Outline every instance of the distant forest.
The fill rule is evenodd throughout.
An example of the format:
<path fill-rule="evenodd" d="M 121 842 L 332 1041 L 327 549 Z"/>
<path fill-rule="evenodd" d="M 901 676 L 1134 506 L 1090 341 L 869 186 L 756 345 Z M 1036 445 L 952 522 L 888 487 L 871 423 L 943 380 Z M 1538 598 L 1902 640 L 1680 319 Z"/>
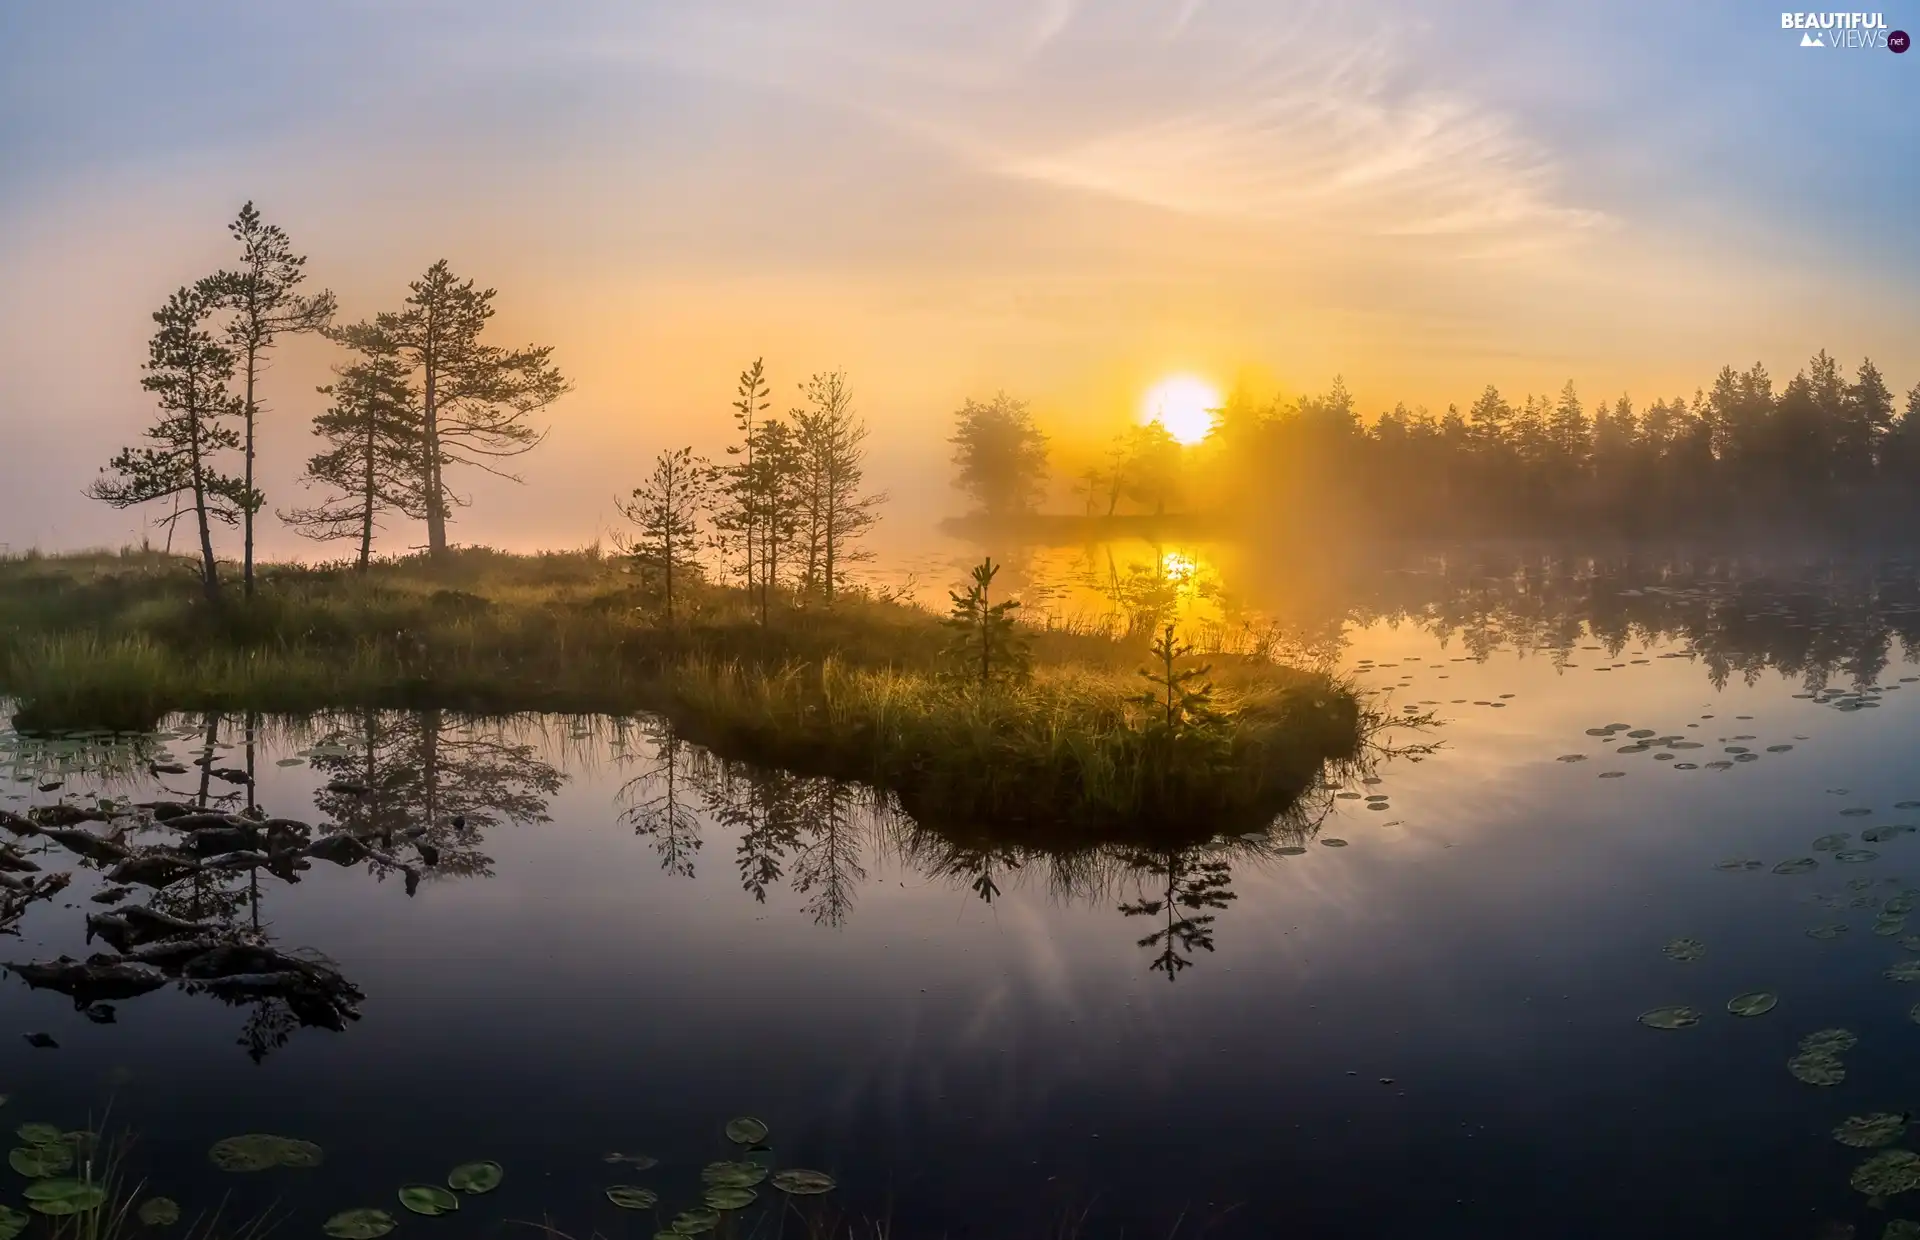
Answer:
<path fill-rule="evenodd" d="M 1640 407 L 1627 395 L 1589 406 L 1570 381 L 1556 397 L 1529 396 L 1515 403 L 1490 384 L 1468 408 L 1449 406 L 1443 414 L 1399 404 L 1367 423 L 1342 380 L 1323 395 L 1266 401 L 1241 391 L 1228 398 L 1207 441 L 1184 450 L 1157 425 L 1133 428 L 1077 480 L 1079 518 L 1186 514 L 1245 529 L 1461 536 L 1585 532 L 1636 534 L 1740 528 L 1862 530 L 1920 512 L 1920 384 L 1900 404 L 1875 364 L 1864 360 L 1850 378 L 1824 349 L 1781 388 L 1758 363 L 1744 372 L 1724 366 L 1710 387 Z M 1021 403 L 1005 396 L 961 409 L 954 438 L 957 485 L 975 500 L 976 515 L 1004 520 L 1038 516 L 1046 447 Z"/>

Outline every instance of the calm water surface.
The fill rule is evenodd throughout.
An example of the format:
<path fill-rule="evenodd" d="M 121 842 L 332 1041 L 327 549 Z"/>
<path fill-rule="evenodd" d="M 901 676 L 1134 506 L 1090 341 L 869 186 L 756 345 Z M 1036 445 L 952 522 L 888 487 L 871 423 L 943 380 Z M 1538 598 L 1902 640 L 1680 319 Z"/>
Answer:
<path fill-rule="evenodd" d="M 392 1204 L 395 1188 L 480 1157 L 506 1165 L 506 1186 L 444 1221 L 406 1217 L 400 1234 L 499 1232 L 546 1215 L 573 1235 L 650 1236 L 657 1220 L 606 1204 L 607 1184 L 649 1184 L 671 1209 L 696 1203 L 700 1165 L 729 1155 L 719 1125 L 739 1113 L 767 1119 L 779 1162 L 831 1171 L 842 1187 L 799 1213 L 742 1216 L 734 1234 L 799 1234 L 833 1207 L 908 1236 L 1052 1235 L 1084 1215 L 1080 1235 L 1807 1236 L 1920 1215 L 1920 1193 L 1875 1207 L 1847 1181 L 1866 1154 L 1829 1136 L 1847 1115 L 1920 1108 L 1920 988 L 1882 975 L 1915 952 L 1871 929 L 1881 902 L 1920 882 L 1920 834 L 1862 844 L 1865 829 L 1920 820 L 1920 696 L 1901 635 L 1916 623 L 1909 573 L 1899 567 L 1781 577 L 1678 573 L 1670 566 L 1538 576 L 1457 571 L 1384 583 L 1335 630 L 1334 655 L 1385 712 L 1430 711 L 1437 750 L 1336 774 L 1271 835 L 1167 854 L 1115 849 L 1068 857 L 944 842 L 857 790 L 727 766 L 641 722 L 547 718 L 483 724 L 430 715 L 345 716 L 311 723 L 175 718 L 154 754 L 96 741 L 8 740 L 19 774 L 8 807 L 161 796 L 244 807 L 245 787 L 190 773 L 148 776 L 147 759 L 191 764 L 213 732 L 216 768 L 253 766 L 252 801 L 271 813 L 372 833 L 427 824 L 442 853 L 416 886 L 382 863 L 314 864 L 295 883 L 242 871 L 171 886 L 158 901 L 175 914 L 257 927 L 278 948 L 323 954 L 364 996 L 342 1031 L 304 1026 L 288 1007 L 168 988 L 115 1003 L 111 1024 L 11 977 L 0 991 L 0 1086 L 9 1120 L 135 1129 L 139 1169 L 193 1213 L 232 1193 L 231 1212 L 278 1203 L 302 1236 L 337 1208 Z M 29 911 L 0 952 L 13 962 L 87 955 L 83 923 L 102 877 L 84 865 L 64 894 Z M 254 1130 L 304 1137 L 328 1151 L 324 1168 L 234 1177 L 207 1165 L 213 1140 Z M 1785 1067 L 1803 1034 L 1837 1025 L 1859 1034 L 1839 1086 L 1803 1085 Z M 1677 1003 L 1703 1014 L 1696 1027 L 1656 1032 L 1635 1017 Z M 1778 1008 L 1752 1020 L 1727 1015 L 1728 998 L 1777 991 Z M 1841 830 L 1871 857 L 1843 863 L 1814 839 Z M 1706 945 L 1702 959 L 1676 963 L 1661 948 L 1681 936 Z M 644 1173 L 602 1163 L 609 1150 L 659 1157 Z M 39 846 L 48 870 L 76 864 L 64 848 Z M 1797 877 L 1771 871 L 1796 856 L 1819 862 Z"/>

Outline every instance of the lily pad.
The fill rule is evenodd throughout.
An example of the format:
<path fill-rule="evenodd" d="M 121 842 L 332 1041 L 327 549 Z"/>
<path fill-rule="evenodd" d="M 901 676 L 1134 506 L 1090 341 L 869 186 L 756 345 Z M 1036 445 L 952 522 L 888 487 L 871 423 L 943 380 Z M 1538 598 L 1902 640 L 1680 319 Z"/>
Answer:
<path fill-rule="evenodd" d="M 1820 836 L 1813 841 L 1812 848 L 1816 851 L 1835 851 L 1845 846 L 1851 837 L 1849 832 L 1837 832 Z"/>
<path fill-rule="evenodd" d="M 1816 859 L 1809 857 L 1801 857 L 1780 862 L 1773 867 L 1773 873 L 1781 875 L 1796 875 L 1812 872 L 1818 868 L 1818 863 Z"/>
<path fill-rule="evenodd" d="M 1706 952 L 1706 945 L 1697 939 L 1682 937 L 1669 941 L 1662 949 L 1663 954 L 1668 958 L 1677 962 L 1691 962 L 1704 956 Z"/>
<path fill-rule="evenodd" d="M 59 1175 L 71 1169 L 74 1161 L 72 1151 L 63 1145 L 40 1146 L 17 1148 L 10 1151 L 8 1161 L 13 1170 L 29 1178 L 43 1178 Z"/>
<path fill-rule="evenodd" d="M 180 1215 L 180 1208 L 177 1202 L 165 1197 L 153 1197 L 142 1203 L 136 1215 L 143 1225 L 155 1227 L 170 1226 L 178 1222 Z"/>
<path fill-rule="evenodd" d="M 0 1240 L 15 1240 L 26 1228 L 30 1220 L 29 1215 L 0 1204 Z"/>
<path fill-rule="evenodd" d="M 1882 937 L 1890 937 L 1902 934 L 1906 926 L 1906 919 L 1903 917 L 1883 918 L 1877 918 L 1872 928 L 1874 935 Z"/>
<path fill-rule="evenodd" d="M 1828 1028 L 1803 1036 L 1798 1045 L 1800 1051 L 1811 1054 L 1839 1055 L 1853 1048 L 1858 1043 L 1858 1036 L 1851 1031 L 1839 1028 Z"/>
<path fill-rule="evenodd" d="M 708 1208 L 697 1208 L 685 1211 L 674 1218 L 668 1226 L 671 1231 L 680 1235 L 694 1235 L 712 1231 L 720 1221 L 719 1211 Z"/>
<path fill-rule="evenodd" d="M 1912 959 L 1897 963 L 1883 972 L 1883 978 L 1897 982 L 1909 982 L 1920 981 L 1920 959 Z"/>
<path fill-rule="evenodd" d="M 387 1211 L 373 1208 L 360 1208 L 337 1213 L 326 1221 L 322 1228 L 325 1234 L 338 1240 L 376 1240 L 392 1231 L 396 1225 L 396 1221 Z"/>
<path fill-rule="evenodd" d="M 728 1211 L 743 1209 L 753 1204 L 758 1198 L 758 1194 L 753 1189 L 740 1187 L 716 1187 L 708 1190 L 704 1196 L 704 1201 L 707 1206 L 715 1210 Z"/>
<path fill-rule="evenodd" d="M 736 1144 L 749 1146 L 764 1143 L 770 1132 L 769 1126 L 763 1121 L 754 1117 L 738 1117 L 728 1121 L 725 1127 L 725 1134 L 728 1139 Z"/>
<path fill-rule="evenodd" d="M 1690 1027 L 1698 1023 L 1702 1016 L 1699 1012 L 1682 1004 L 1657 1008 L 1644 1012 L 1637 1018 L 1638 1022 L 1650 1028 L 1660 1030 L 1675 1030 Z"/>
<path fill-rule="evenodd" d="M 1920 1186 L 1920 1155 L 1904 1149 L 1889 1149 L 1879 1151 L 1856 1168 L 1849 1182 L 1858 1191 L 1872 1196 L 1885 1197 L 1909 1191 Z"/>
<path fill-rule="evenodd" d="M 1878 1112 L 1850 1117 L 1833 1129 L 1833 1138 L 1842 1144 L 1858 1148 L 1872 1148 L 1886 1145 L 1899 1138 L 1906 1131 L 1906 1116 L 1897 1113 Z"/>
<path fill-rule="evenodd" d="M 1831 923 L 1810 928 L 1805 932 L 1808 937 L 1825 940 L 1831 940 L 1848 931 L 1849 927 L 1842 923 Z"/>
<path fill-rule="evenodd" d="M 603 1156 L 603 1162 L 610 1164 L 627 1164 L 638 1170 L 646 1170 L 659 1165 L 659 1160 L 653 1156 L 642 1154 L 628 1154 L 617 1152 L 610 1152 Z"/>
<path fill-rule="evenodd" d="M 218 1169 L 233 1172 L 253 1172 L 280 1166 L 302 1168 L 318 1167 L 324 1159 L 321 1147 L 310 1142 L 268 1134 L 245 1134 L 216 1142 L 209 1150 L 209 1158 Z"/>
<path fill-rule="evenodd" d="M 1839 1059 L 1830 1053 L 1810 1052 L 1794 1056 L 1788 1062 L 1788 1070 L 1797 1079 L 1808 1084 L 1818 1086 L 1836 1086 L 1845 1079 L 1845 1070 Z"/>
<path fill-rule="evenodd" d="M 1742 872 L 1747 870 L 1760 868 L 1762 863 L 1743 858 L 1727 858 L 1715 863 L 1714 869 L 1724 872 Z"/>
<path fill-rule="evenodd" d="M 97 1184 L 85 1181 L 66 1179 L 62 1180 L 43 1180 L 29 1186 L 24 1194 L 31 1210 L 49 1216 L 69 1216 L 93 1210 L 105 1202 L 107 1195 L 105 1189 Z"/>
<path fill-rule="evenodd" d="M 24 1144 L 31 1147 L 52 1145 L 61 1142 L 62 1134 L 60 1129 L 50 1124 L 34 1122 L 22 1124 L 16 1131 L 16 1135 Z"/>
<path fill-rule="evenodd" d="M 1342 838 L 1332 837 L 1324 838 L 1319 841 L 1323 846 L 1335 848 L 1339 848 L 1348 846 L 1348 841 Z"/>
<path fill-rule="evenodd" d="M 767 1176 L 767 1169 L 753 1161 L 736 1162 L 718 1162 L 707 1165 L 701 1172 L 702 1183 L 710 1187 L 750 1188 L 762 1182 Z"/>
<path fill-rule="evenodd" d="M 653 1208 L 658 1203 L 658 1194 L 653 1190 L 643 1187 L 627 1185 L 617 1185 L 605 1189 L 605 1195 L 611 1203 L 620 1208 L 640 1210 Z"/>
<path fill-rule="evenodd" d="M 1870 862 L 1878 859 L 1879 854 L 1871 850 L 1863 849 L 1844 849 L 1835 853 L 1834 858 L 1837 862 L 1854 864 Z"/>
<path fill-rule="evenodd" d="M 1920 1223 L 1902 1219 L 1889 1220 L 1879 1240 L 1920 1240 Z"/>
<path fill-rule="evenodd" d="M 770 1183 L 777 1189 L 790 1195 L 802 1196 L 823 1194 L 836 1188 L 836 1183 L 832 1177 L 819 1171 L 804 1169 L 785 1169 L 773 1174 Z"/>
<path fill-rule="evenodd" d="M 1758 991 L 1743 993 L 1728 1001 L 1726 1006 L 1729 1013 L 1737 1017 L 1758 1017 L 1771 1011 L 1778 1005 L 1778 995 L 1771 992 Z"/>
<path fill-rule="evenodd" d="M 493 1191 L 503 1181 L 504 1171 L 500 1164 L 490 1161 L 464 1163 L 452 1169 L 448 1177 L 448 1186 L 456 1191 L 471 1194 L 481 1194 Z"/>
<path fill-rule="evenodd" d="M 401 1204 L 411 1212 L 427 1216 L 438 1216 L 457 1211 L 459 1207 L 459 1200 L 451 1191 L 436 1185 L 416 1185 L 403 1186 L 397 1193 Z"/>

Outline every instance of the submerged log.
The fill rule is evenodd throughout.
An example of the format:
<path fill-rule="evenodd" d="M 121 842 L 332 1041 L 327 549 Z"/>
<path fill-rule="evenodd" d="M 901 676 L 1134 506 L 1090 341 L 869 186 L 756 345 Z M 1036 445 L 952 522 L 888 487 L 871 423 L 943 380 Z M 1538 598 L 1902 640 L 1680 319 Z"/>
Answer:
<path fill-rule="evenodd" d="M 0 828 L 4 828 L 19 836 L 31 836 L 40 834 L 41 828 L 30 820 L 12 811 L 0 809 Z"/>
<path fill-rule="evenodd" d="M 266 853 L 252 850 L 237 850 L 204 859 L 202 865 L 204 869 L 239 870 L 271 866 L 272 860 Z"/>
<path fill-rule="evenodd" d="M 77 1008 L 84 1008 L 96 1001 L 133 998 L 163 987 L 169 979 L 162 971 L 150 965 L 127 961 L 81 962 L 62 956 L 51 962 L 6 963 L 4 967 L 19 975 L 32 989 L 50 989 L 74 998 Z"/>
<path fill-rule="evenodd" d="M 129 856 L 129 849 L 113 840 L 84 830 L 70 828 L 43 829 L 43 836 L 60 844 L 76 854 L 101 863 L 119 862 Z"/>
<path fill-rule="evenodd" d="M 43 827 L 70 827 L 82 822 L 96 821 L 103 822 L 110 820 L 110 814 L 97 808 L 76 806 L 62 802 L 57 804 L 35 807 L 28 811 L 29 818 Z"/>
<path fill-rule="evenodd" d="M 207 827 L 191 831 L 180 841 L 181 847 L 203 857 L 242 850 L 257 850 L 263 846 L 259 834 L 252 826 L 227 825 Z"/>
<path fill-rule="evenodd" d="M 196 812 L 196 807 L 182 802 L 157 800 L 152 802 L 138 803 L 135 808 L 147 809 L 156 821 L 166 822 Z M 184 773 L 184 768 L 181 769 L 178 773 Z"/>
<path fill-rule="evenodd" d="M 300 851 L 305 856 L 343 866 L 355 865 L 370 856 L 372 850 L 365 844 L 350 834 L 340 833 L 323 836 L 305 847 Z"/>
<path fill-rule="evenodd" d="M 0 871 L 23 872 L 31 873 L 40 871 L 41 867 L 10 845 L 0 844 Z"/>
<path fill-rule="evenodd" d="M 196 871 L 200 866 L 194 858 L 165 849 L 154 849 L 132 855 L 106 873 L 108 880 L 117 884 L 135 884 L 157 888 L 162 888 Z"/>

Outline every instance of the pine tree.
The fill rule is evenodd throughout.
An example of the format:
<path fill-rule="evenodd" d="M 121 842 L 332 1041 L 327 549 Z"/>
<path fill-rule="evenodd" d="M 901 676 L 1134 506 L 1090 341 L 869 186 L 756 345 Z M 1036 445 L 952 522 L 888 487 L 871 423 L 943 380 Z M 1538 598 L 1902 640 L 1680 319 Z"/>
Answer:
<path fill-rule="evenodd" d="M 943 622 L 955 634 L 949 649 L 964 679 L 976 681 L 984 689 L 996 679 L 1016 679 L 1025 675 L 1029 667 L 1027 645 L 1013 614 L 1021 605 L 1016 601 L 991 602 L 991 585 L 1000 568 L 988 557 L 971 570 L 971 583 L 964 591 L 950 590 L 951 610 Z"/>
<path fill-rule="evenodd" d="M 395 512 L 417 520 L 426 515 L 419 465 L 422 449 L 416 393 L 407 380 L 406 368 L 395 357 L 379 354 L 337 369 L 338 380 L 317 390 L 333 398 L 333 404 L 314 418 L 313 433 L 334 446 L 308 460 L 305 481 L 330 487 L 337 493 L 318 505 L 279 514 L 301 534 L 321 541 L 358 537 L 357 569 L 363 573 L 369 568 L 374 533 L 384 512 Z"/>
<path fill-rule="evenodd" d="M 234 372 L 235 354 L 215 340 L 205 323 L 217 304 L 217 290 L 206 280 L 177 290 L 153 317 L 158 327 L 151 339 L 142 387 L 153 394 L 163 416 L 144 433 L 156 446 L 121 449 L 89 488 L 89 495 L 119 509 L 177 496 L 190 497 L 200 544 L 203 592 L 211 602 L 220 599 L 220 584 L 211 535 L 212 522 L 236 523 L 252 497 L 242 479 L 220 472 L 216 463 L 217 454 L 240 447 L 240 435 L 224 421 L 242 413 L 242 401 L 227 389 Z M 162 522 L 170 527 L 185 513 L 178 507 Z"/>
<path fill-rule="evenodd" d="M 651 476 L 632 491 L 630 500 L 617 501 L 621 513 L 637 527 L 635 535 L 621 538 L 622 549 L 642 564 L 659 572 L 663 580 L 666 622 L 671 626 L 675 618 L 675 574 L 699 569 L 698 551 L 702 517 L 709 510 L 716 470 L 689 447 L 658 454 Z"/>
<path fill-rule="evenodd" d="M 237 355 L 243 380 L 244 458 L 243 478 L 246 500 L 243 510 L 243 595 L 250 599 L 254 593 L 254 515 L 265 503 L 255 486 L 255 437 L 257 416 L 264 409 L 258 400 L 257 381 L 266 356 L 280 335 L 326 331 L 336 309 L 336 299 L 330 290 L 304 296 L 295 291 L 305 278 L 305 256 L 295 255 L 282 228 L 264 224 L 252 201 L 246 202 L 228 230 L 242 246 L 242 268 L 237 271 L 221 271 L 209 279 L 217 306 L 232 313 L 224 336 Z"/>
<path fill-rule="evenodd" d="M 551 362 L 551 347 L 537 345 L 509 351 L 478 339 L 492 316 L 496 290 L 458 279 L 442 259 L 412 284 L 403 309 L 331 332 L 332 337 L 368 355 L 391 355 L 405 363 L 421 396 L 422 447 L 420 469 L 431 557 L 443 558 L 449 550 L 446 525 L 453 507 L 465 502 L 450 489 L 445 476 L 448 466 L 464 465 L 519 482 L 498 463 L 533 450 L 545 436 L 529 419 L 569 390 L 570 385 Z"/>
<path fill-rule="evenodd" d="M 761 480 L 755 458 L 770 394 L 762 359 L 757 358 L 739 377 L 733 409 L 740 442 L 727 447 L 727 455 L 740 459 L 725 471 L 724 494 L 726 502 L 713 516 L 717 535 L 725 548 L 737 554 L 740 570 L 750 601 L 761 597 L 757 589 L 764 536 L 761 529 L 764 505 L 758 502 L 757 489 Z"/>
<path fill-rule="evenodd" d="M 843 371 L 817 373 L 802 389 L 806 404 L 793 412 L 799 518 L 807 555 L 803 584 L 831 606 L 849 565 L 871 555 L 858 541 L 878 519 L 877 507 L 887 499 L 885 493 L 863 493 L 866 428 L 852 410 L 852 394 Z"/>
<path fill-rule="evenodd" d="M 1151 730 L 1175 737 L 1193 730 L 1211 729 L 1221 719 L 1213 706 L 1213 685 L 1202 678 L 1212 671 L 1210 664 L 1181 668 L 1177 662 L 1193 653 L 1192 645 L 1176 640 L 1174 624 L 1168 622 L 1151 644 L 1150 651 L 1158 665 L 1140 669 L 1139 674 L 1152 686 L 1134 699 L 1148 711 Z"/>

